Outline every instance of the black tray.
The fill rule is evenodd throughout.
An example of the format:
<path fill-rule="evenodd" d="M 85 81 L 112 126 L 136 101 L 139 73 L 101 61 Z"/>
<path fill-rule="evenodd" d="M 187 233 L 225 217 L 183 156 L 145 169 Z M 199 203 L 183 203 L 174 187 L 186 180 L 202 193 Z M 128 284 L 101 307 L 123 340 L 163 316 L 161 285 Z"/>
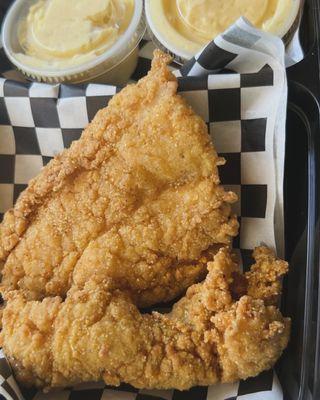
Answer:
<path fill-rule="evenodd" d="M 320 234 L 319 230 L 320 170 L 320 114 L 319 104 L 320 92 L 319 69 L 319 0 L 311 0 L 306 2 L 301 25 L 301 41 L 303 45 L 305 54 L 304 60 L 288 69 L 289 94 L 288 99 L 285 171 L 284 193 L 285 209 L 285 245 L 286 257 L 290 264 L 290 273 L 284 284 L 284 293 L 282 303 L 283 312 L 292 317 L 292 331 L 290 345 L 276 367 L 283 388 L 285 400 L 320 400 L 320 308 L 319 285 L 319 250 Z"/>

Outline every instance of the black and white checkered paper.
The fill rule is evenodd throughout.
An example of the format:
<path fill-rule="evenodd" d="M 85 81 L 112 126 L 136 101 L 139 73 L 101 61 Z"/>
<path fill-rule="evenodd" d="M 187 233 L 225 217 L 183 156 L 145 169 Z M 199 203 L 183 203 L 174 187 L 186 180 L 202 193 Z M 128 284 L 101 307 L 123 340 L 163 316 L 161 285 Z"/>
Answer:
<path fill-rule="evenodd" d="M 239 194 L 239 201 L 234 208 L 241 224 L 240 234 L 234 243 L 245 268 L 251 261 L 250 256 L 252 248 L 262 243 L 274 248 L 281 254 L 283 230 L 282 217 L 282 191 L 287 90 L 284 60 L 284 47 L 281 40 L 255 29 L 244 20 L 240 20 L 176 72 L 179 79 L 179 92 L 207 122 L 210 134 L 217 150 L 227 161 L 226 165 L 220 168 L 220 177 L 225 187 Z M 97 84 L 75 85 L 54 85 L 21 82 L 0 78 L 0 216 L 11 206 L 28 183 L 52 157 L 79 137 L 82 131 L 98 110 L 106 105 L 110 99 L 119 89 L 114 86 Z M 22 396 L 3 354 L 0 358 L 0 399 L 13 400 L 82 400 L 150 400 L 154 399 L 171 400 L 277 400 L 282 399 L 281 387 L 273 370 L 264 373 L 257 377 L 236 383 L 194 388 L 186 392 L 137 390 L 127 385 L 108 387 L 103 383 L 94 383 L 47 394 L 21 388 Z M 142 41 L 138 67 L 131 79 L 136 80 L 145 74 L 150 67 L 153 47 L 152 42 Z"/>

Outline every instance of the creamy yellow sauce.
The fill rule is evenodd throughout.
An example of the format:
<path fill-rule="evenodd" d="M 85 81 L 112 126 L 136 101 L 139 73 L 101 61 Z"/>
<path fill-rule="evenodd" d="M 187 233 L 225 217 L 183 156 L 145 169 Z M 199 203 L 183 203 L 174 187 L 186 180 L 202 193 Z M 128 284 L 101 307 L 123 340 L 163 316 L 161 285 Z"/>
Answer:
<path fill-rule="evenodd" d="M 18 36 L 23 52 L 15 55 L 20 61 L 33 67 L 58 68 L 63 68 L 75 66 L 99 56 L 113 45 L 125 31 L 128 27 L 132 18 L 134 9 L 134 0 L 40 0 L 30 7 L 29 12 L 18 28 Z"/>
<path fill-rule="evenodd" d="M 209 41 L 225 30 L 241 16 L 246 17 L 251 23 L 257 27 L 272 33 L 278 34 L 286 21 L 294 0 L 149 0 L 150 16 L 154 27 L 168 43 L 179 48 L 189 55 L 193 54 Z"/>

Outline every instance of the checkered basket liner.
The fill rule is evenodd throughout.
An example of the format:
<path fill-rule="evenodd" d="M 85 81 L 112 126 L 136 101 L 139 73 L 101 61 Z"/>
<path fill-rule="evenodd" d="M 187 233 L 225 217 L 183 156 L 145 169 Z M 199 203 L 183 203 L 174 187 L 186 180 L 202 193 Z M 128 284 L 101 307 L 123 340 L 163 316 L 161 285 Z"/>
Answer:
<path fill-rule="evenodd" d="M 175 72 L 179 80 L 179 92 L 206 122 L 217 150 L 228 162 L 218 170 L 224 187 L 238 193 L 240 201 L 234 206 L 241 225 L 240 236 L 234 240 L 234 247 L 239 254 L 245 269 L 251 262 L 251 249 L 262 243 L 275 248 L 277 243 L 280 255 L 283 235 L 282 210 L 282 191 L 285 129 L 285 113 L 287 94 L 284 61 L 284 48 L 281 40 L 257 30 L 241 18 L 237 23 L 213 41 L 179 70 Z M 50 85 L 39 83 L 29 83 L 0 78 L 0 220 L 5 211 L 12 206 L 20 193 L 28 183 L 51 158 L 79 138 L 83 129 L 119 89 L 114 86 L 97 84 L 75 85 Z M 149 400 L 153 399 L 180 400 L 282 399 L 281 387 L 274 372 L 268 370 L 257 377 L 236 383 L 194 388 L 188 391 L 163 391 L 137 390 L 127 385 L 109 387 L 102 383 L 92 383 L 47 394 L 21 388 L 23 396 L 19 390 L 3 353 L 0 358 L 0 399 L 51 400 L 83 399 L 98 400 Z M 148 41 L 142 41 L 138 66 L 131 80 L 137 80 L 150 69 L 153 44 Z"/>

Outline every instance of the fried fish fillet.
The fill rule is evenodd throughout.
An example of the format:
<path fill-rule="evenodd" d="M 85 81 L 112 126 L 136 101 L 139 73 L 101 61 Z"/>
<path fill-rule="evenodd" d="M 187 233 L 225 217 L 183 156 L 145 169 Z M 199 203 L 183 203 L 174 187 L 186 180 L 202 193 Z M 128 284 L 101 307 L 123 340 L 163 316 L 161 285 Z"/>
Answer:
<path fill-rule="evenodd" d="M 94 278 L 88 280 L 83 288 L 71 287 L 64 302 L 60 297 L 49 297 L 41 301 L 27 301 L 21 291 L 13 291 L 8 296 L 8 302 L 3 315 L 3 330 L 1 334 L 4 350 L 15 370 L 17 377 L 24 383 L 47 387 L 59 387 L 86 381 L 96 381 L 102 379 L 108 384 L 116 385 L 125 382 L 139 388 L 169 388 L 186 389 L 196 385 L 205 385 L 248 378 L 272 367 L 286 346 L 289 338 L 290 320 L 282 316 L 276 305 L 281 289 L 280 279 L 287 271 L 287 263 L 276 259 L 271 251 L 265 248 L 256 248 L 254 255 L 256 262 L 248 274 L 241 274 L 228 249 L 222 248 L 208 265 L 208 275 L 204 281 L 190 287 L 185 297 L 175 304 L 170 314 L 141 314 L 128 294 L 118 289 L 110 290 L 102 284 L 98 285 Z"/>
<path fill-rule="evenodd" d="M 72 284 L 82 288 L 91 277 L 98 284 L 102 282 L 110 289 L 117 287 L 129 294 L 140 307 L 172 299 L 181 293 L 191 284 L 202 279 L 206 272 L 206 262 L 213 258 L 215 244 L 228 244 L 237 233 L 238 223 L 229 206 L 236 200 L 236 194 L 224 191 L 219 181 L 217 166 L 223 163 L 210 142 L 205 123 L 177 93 L 177 80 L 166 67 L 171 58 L 156 50 L 151 71 L 135 85 L 130 85 L 114 96 L 107 107 L 99 111 L 91 124 L 84 130 L 82 137 L 48 164 L 21 195 L 14 208 L 6 213 L 0 228 L 0 264 L 2 268 L 1 292 L 5 299 L 11 290 L 22 290 L 26 299 L 40 300 L 48 296 L 65 297 Z"/>

